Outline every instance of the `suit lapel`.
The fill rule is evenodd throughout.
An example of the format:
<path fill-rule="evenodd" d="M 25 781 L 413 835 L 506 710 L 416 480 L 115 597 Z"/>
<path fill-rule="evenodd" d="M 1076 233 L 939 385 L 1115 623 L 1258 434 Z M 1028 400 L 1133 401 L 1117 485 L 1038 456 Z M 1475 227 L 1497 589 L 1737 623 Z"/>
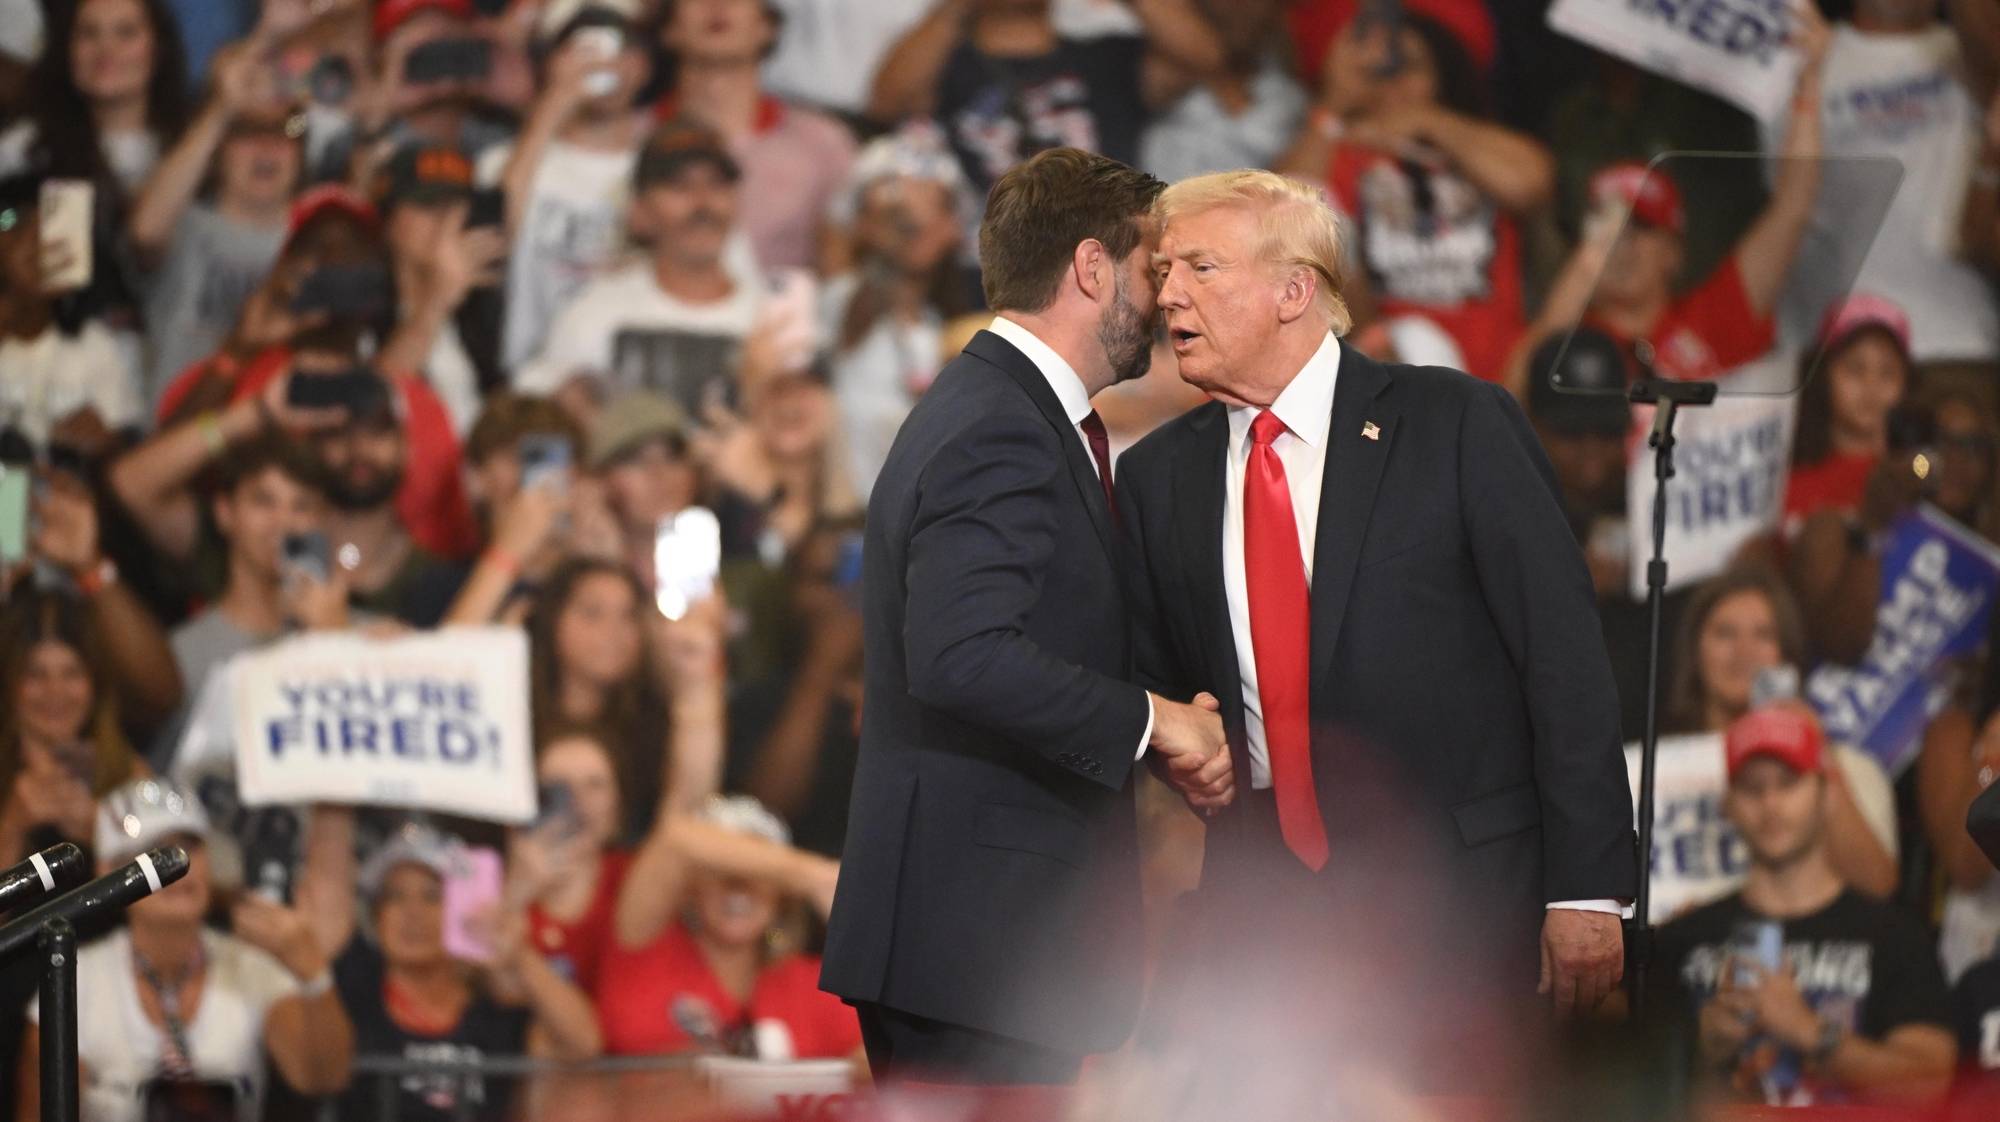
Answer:
<path fill-rule="evenodd" d="M 1386 462 L 1399 427 L 1395 405 L 1379 398 L 1392 384 L 1385 368 L 1343 343 L 1328 436 L 1315 539 L 1311 607 L 1311 682 L 1321 682 L 1330 669 L 1361 549 Z M 1374 425 L 1375 437 L 1364 436 L 1364 425 Z"/>
<path fill-rule="evenodd" d="M 1056 431 L 1069 473 L 1101 544 L 1108 555 L 1115 557 L 1115 542 L 1102 484 L 1077 432 L 1043 374 L 1019 349 L 995 334 L 982 330 L 966 346 L 965 353 L 978 357 L 1001 369 L 1021 387 Z"/>
<path fill-rule="evenodd" d="M 1229 427 L 1224 406 L 1213 403 L 1202 406 L 1190 424 L 1188 444 L 1174 460 L 1178 514 L 1174 519 L 1173 556 L 1180 558 L 1187 567 L 1185 587 L 1191 591 L 1197 636 L 1206 660 L 1206 678 L 1223 704 L 1225 721 L 1235 727 L 1242 723 L 1241 675 L 1225 590 L 1223 571 L 1223 532 Z"/>

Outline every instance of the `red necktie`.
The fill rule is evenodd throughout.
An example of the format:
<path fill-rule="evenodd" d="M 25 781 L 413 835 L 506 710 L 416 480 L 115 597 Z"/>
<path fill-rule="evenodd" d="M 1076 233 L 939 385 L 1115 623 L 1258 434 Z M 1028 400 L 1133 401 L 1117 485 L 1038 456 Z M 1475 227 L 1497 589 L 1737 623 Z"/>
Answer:
<path fill-rule="evenodd" d="M 1244 559 L 1253 652 L 1267 748 L 1281 832 L 1288 848 L 1309 868 L 1320 871 L 1328 859 L 1328 844 L 1315 793 L 1310 752 L 1309 656 L 1310 652 L 1310 593 L 1284 466 L 1271 444 L 1286 426 L 1268 410 L 1254 418 L 1244 484 Z"/>
<path fill-rule="evenodd" d="M 1107 430 L 1099 414 L 1093 410 L 1078 423 L 1086 438 L 1097 467 L 1099 476 L 1111 517 L 1116 521 L 1117 513 Z"/>

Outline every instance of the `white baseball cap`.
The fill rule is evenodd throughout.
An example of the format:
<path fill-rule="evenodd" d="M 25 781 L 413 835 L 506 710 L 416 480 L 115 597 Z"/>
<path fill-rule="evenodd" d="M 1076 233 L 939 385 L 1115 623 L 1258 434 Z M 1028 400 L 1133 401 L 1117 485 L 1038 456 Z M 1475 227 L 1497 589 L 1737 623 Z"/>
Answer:
<path fill-rule="evenodd" d="M 100 802 L 93 844 L 99 862 L 119 865 L 175 836 L 190 835 L 208 842 L 212 825 L 195 794 L 176 784 L 160 778 L 141 778 L 128 782 L 105 795 Z"/>

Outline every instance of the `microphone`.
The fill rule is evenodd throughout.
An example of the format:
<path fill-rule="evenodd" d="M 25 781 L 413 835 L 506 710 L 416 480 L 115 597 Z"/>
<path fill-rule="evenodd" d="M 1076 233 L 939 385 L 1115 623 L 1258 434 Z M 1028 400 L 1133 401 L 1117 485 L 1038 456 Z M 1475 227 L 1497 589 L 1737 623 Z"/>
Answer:
<path fill-rule="evenodd" d="M 88 871 L 83 851 L 74 843 L 64 842 L 30 855 L 27 859 L 0 873 L 0 912 L 42 899 L 79 882 Z"/>
<path fill-rule="evenodd" d="M 178 846 L 162 846 L 139 855 L 132 863 L 52 900 L 47 901 L 0 926 L 0 959 L 36 942 L 42 927 L 51 920 L 63 919 L 82 929 L 102 915 L 116 912 L 182 878 L 190 868 L 187 853 Z"/>

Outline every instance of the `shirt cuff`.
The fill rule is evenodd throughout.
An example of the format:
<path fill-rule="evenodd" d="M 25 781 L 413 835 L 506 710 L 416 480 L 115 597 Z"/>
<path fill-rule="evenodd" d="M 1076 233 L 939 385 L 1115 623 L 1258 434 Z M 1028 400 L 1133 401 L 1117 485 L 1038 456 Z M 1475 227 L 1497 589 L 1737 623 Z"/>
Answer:
<path fill-rule="evenodd" d="M 1147 690 L 1148 718 L 1134 757 L 1135 762 L 1145 756 L 1154 726 L 1155 716 L 1155 698 L 1151 692 Z"/>
<path fill-rule="evenodd" d="M 1558 909 L 1596 912 L 1620 916 L 1622 918 L 1632 918 L 1633 912 L 1632 906 L 1609 898 L 1550 902 L 1546 906 L 1546 910 L 1554 910 Z"/>

